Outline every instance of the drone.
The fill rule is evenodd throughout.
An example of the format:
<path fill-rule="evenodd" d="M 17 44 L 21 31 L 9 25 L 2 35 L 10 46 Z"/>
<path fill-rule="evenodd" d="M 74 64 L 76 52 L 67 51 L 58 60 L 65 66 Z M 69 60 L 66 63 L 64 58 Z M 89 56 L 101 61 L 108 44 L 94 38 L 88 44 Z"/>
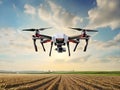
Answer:
<path fill-rule="evenodd" d="M 77 42 L 73 51 L 75 52 L 77 47 L 80 42 L 80 39 L 83 40 L 87 41 L 86 42 L 86 44 L 83 51 L 86 52 L 88 44 L 88 42 L 90 37 L 91 36 L 86 33 L 87 32 L 99 32 L 96 30 L 87 29 L 77 28 L 71 28 L 70 26 L 70 29 L 77 30 L 77 31 L 81 31 L 82 33 L 79 35 L 75 35 L 77 36 L 70 37 L 70 39 L 75 39 Z"/>
<path fill-rule="evenodd" d="M 97 32 L 97 30 L 83 29 L 79 28 L 75 28 L 69 27 L 69 29 L 78 30 L 76 31 L 80 31 L 83 32 L 79 35 L 72 36 L 68 36 L 65 34 L 59 33 L 52 36 L 44 35 L 39 32 L 47 29 L 51 29 L 51 27 L 47 27 L 49 28 L 45 28 L 33 29 L 34 28 L 30 29 L 24 29 L 21 31 L 31 31 L 36 33 L 33 35 L 32 34 L 32 38 L 34 46 L 36 52 L 38 51 L 36 43 L 36 40 L 40 40 L 41 46 L 42 44 L 43 51 L 46 51 L 44 46 L 44 42 L 45 43 L 51 42 L 50 50 L 49 52 L 49 56 L 51 56 L 52 49 L 53 45 L 57 46 L 55 50 L 59 53 L 66 52 L 66 48 L 63 48 L 63 46 L 67 45 L 68 50 L 68 54 L 69 56 L 71 55 L 70 51 L 70 47 L 69 43 L 71 42 L 76 44 L 73 51 L 75 52 L 77 47 L 80 42 L 80 40 L 85 40 L 86 42 L 86 44 L 84 48 L 84 53 L 87 49 L 88 43 L 90 37 L 91 36 L 86 33 L 87 32 Z"/>

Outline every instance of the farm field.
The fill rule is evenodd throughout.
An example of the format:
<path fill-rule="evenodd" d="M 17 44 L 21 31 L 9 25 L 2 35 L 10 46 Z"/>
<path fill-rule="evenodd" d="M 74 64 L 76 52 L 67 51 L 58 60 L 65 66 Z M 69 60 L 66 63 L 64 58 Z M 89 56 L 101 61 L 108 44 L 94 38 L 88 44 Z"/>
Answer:
<path fill-rule="evenodd" d="M 88 75 L 72 74 L 0 74 L 0 90 L 120 90 L 120 76 L 108 76 L 92 75 Z"/>

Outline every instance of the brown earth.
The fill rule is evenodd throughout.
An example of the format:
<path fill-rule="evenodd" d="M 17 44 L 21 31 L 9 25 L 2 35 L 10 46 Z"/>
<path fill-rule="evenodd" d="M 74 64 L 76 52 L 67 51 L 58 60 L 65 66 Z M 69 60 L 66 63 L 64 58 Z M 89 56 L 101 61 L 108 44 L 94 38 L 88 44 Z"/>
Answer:
<path fill-rule="evenodd" d="M 0 90 L 120 90 L 120 76 L 103 76 L 87 75 L 81 75 L 59 74 L 34 74 L 36 75 L 28 74 L 0 74 Z"/>

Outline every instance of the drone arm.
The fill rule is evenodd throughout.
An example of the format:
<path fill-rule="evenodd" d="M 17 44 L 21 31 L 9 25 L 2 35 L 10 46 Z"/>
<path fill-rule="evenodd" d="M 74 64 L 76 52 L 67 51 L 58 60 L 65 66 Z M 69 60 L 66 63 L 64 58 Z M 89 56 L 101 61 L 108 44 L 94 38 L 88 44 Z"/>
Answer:
<path fill-rule="evenodd" d="M 67 42 L 68 51 L 69 57 L 70 55 L 70 51 L 69 42 Z"/>
<path fill-rule="evenodd" d="M 44 39 L 48 39 L 51 40 L 53 38 L 50 36 L 41 34 L 40 36 Z"/>
<path fill-rule="evenodd" d="M 51 42 L 51 46 L 49 54 L 50 57 L 51 55 L 53 44 L 53 42 Z"/>
<path fill-rule="evenodd" d="M 76 36 L 71 36 L 67 38 L 71 41 L 75 39 L 79 39 L 80 37 L 80 35 L 74 35 Z"/>
<path fill-rule="evenodd" d="M 42 41 L 42 43 L 47 43 L 52 41 L 50 40 L 46 40 Z"/>

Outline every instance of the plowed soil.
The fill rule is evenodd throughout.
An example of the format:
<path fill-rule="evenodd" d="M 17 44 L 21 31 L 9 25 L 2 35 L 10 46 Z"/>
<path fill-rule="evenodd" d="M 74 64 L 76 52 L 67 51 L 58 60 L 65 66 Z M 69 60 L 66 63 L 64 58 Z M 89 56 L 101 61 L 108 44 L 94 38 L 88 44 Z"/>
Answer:
<path fill-rule="evenodd" d="M 103 76 L 87 75 L 82 75 L 66 74 L 1 74 L 0 77 L 0 90 L 120 90 L 120 76 Z"/>

